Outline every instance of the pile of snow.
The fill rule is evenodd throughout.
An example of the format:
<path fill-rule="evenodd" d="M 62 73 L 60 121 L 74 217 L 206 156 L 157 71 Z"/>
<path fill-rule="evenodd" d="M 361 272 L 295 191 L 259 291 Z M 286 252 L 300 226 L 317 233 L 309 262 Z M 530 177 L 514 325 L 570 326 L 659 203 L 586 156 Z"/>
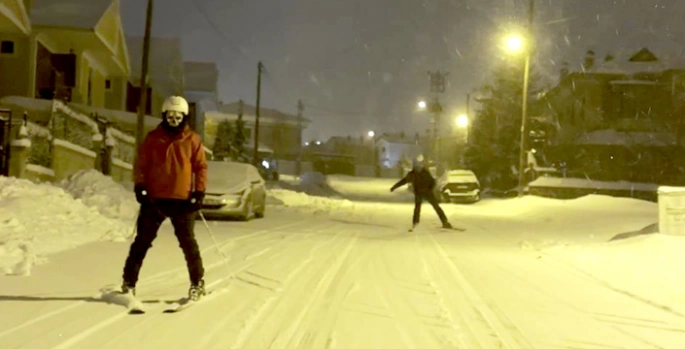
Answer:
<path fill-rule="evenodd" d="M 114 181 L 111 177 L 105 176 L 100 172 L 92 169 L 80 171 L 60 183 L 59 186 L 72 195 L 75 199 L 80 199 L 86 206 L 95 207 L 99 213 L 107 217 L 115 219 L 120 219 L 132 223 L 136 218 L 138 214 L 139 206 L 133 193 Z"/>
<path fill-rule="evenodd" d="M 413 202 L 413 194 L 407 185 L 390 193 L 390 188 L 401 178 L 383 178 L 357 177 L 342 175 L 331 175 L 326 178 L 328 186 L 345 197 L 352 200 L 384 202 Z"/>
<path fill-rule="evenodd" d="M 328 184 L 325 176 L 318 172 L 307 172 L 298 177 L 299 176 L 281 176 L 278 182 L 272 187 L 277 190 L 287 190 L 299 193 L 303 193 L 308 195 L 326 198 L 332 198 L 341 199 L 342 195 L 331 188 Z M 271 203 L 274 204 L 283 204 L 279 199 L 272 198 Z"/>
<path fill-rule="evenodd" d="M 300 175 L 300 180 L 297 186 L 296 190 L 304 192 L 310 195 L 325 197 L 336 198 L 341 198 L 341 195 L 329 186 L 326 176 L 321 173 L 317 172 L 308 172 Z"/>
<path fill-rule="evenodd" d="M 400 178 L 383 178 L 359 177 L 344 175 L 330 175 L 326 176 L 317 172 L 308 172 L 299 177 L 284 175 L 280 176 L 277 186 L 282 189 L 287 189 L 312 195 L 333 198 L 343 198 L 355 201 L 394 202 L 413 202 L 413 194 L 406 186 L 393 192 L 388 191 Z"/>
<path fill-rule="evenodd" d="M 45 260 L 44 256 L 91 242 L 103 240 L 124 241 L 132 232 L 132 226 L 122 220 L 109 218 L 99 213 L 97 207 L 89 207 L 60 188 L 49 184 L 36 184 L 27 180 L 12 178 L 0 177 L 0 273 L 15 275 L 30 275 L 32 266 Z"/>
<path fill-rule="evenodd" d="M 331 212 L 343 209 L 354 208 L 354 203 L 346 199 L 332 198 L 310 195 L 306 193 L 286 189 L 274 188 L 269 191 L 269 199 L 268 203 L 272 205 L 310 210 L 316 213 Z"/>

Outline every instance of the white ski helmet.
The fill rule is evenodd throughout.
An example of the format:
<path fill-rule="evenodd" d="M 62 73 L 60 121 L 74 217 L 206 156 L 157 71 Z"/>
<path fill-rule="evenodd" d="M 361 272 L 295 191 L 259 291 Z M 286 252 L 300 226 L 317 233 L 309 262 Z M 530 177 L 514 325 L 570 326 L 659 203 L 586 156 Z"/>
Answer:
<path fill-rule="evenodd" d="M 180 112 L 184 115 L 188 115 L 189 111 L 189 107 L 188 103 L 184 97 L 174 95 L 169 97 L 163 102 L 162 111 L 164 113 L 170 111 L 175 111 Z"/>
<path fill-rule="evenodd" d="M 189 106 L 187 101 L 183 97 L 174 95 L 167 98 L 164 102 L 162 108 L 162 112 L 168 124 L 173 127 L 177 127 L 181 125 L 189 112 Z"/>

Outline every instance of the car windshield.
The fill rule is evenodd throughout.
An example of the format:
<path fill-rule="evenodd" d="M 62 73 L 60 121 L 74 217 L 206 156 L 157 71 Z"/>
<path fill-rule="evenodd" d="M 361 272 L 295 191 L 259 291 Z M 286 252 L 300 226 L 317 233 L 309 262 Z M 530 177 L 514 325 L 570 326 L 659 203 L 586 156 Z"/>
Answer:
<path fill-rule="evenodd" d="M 214 162 L 210 161 L 208 164 L 208 184 L 207 193 L 222 193 L 230 189 L 243 186 L 249 183 L 247 170 L 249 165 L 241 163 L 231 162 Z"/>

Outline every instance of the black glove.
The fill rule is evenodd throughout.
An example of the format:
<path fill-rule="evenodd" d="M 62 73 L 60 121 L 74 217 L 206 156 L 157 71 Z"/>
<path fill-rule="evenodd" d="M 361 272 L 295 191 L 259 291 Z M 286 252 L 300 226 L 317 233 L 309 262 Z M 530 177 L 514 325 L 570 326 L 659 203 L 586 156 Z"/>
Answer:
<path fill-rule="evenodd" d="M 205 195 L 205 193 L 200 191 L 196 191 L 191 193 L 190 198 L 190 204 L 194 211 L 198 211 L 202 208 L 203 202 Z"/>
<path fill-rule="evenodd" d="M 134 189 L 136 197 L 137 202 L 141 204 L 141 205 L 144 204 L 151 203 L 150 196 L 149 198 L 148 192 L 144 185 L 136 185 Z"/>

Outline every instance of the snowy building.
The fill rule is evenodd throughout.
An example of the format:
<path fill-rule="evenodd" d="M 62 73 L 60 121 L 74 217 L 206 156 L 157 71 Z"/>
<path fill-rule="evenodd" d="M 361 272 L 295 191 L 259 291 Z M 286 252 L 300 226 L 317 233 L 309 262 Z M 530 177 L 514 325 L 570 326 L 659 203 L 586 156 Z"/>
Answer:
<path fill-rule="evenodd" d="M 409 137 L 403 134 L 384 134 L 376 139 L 376 146 L 379 165 L 385 168 L 397 168 L 403 159 L 408 159 L 409 161 L 422 153 L 422 147 L 416 139 L 415 137 Z"/>
<path fill-rule="evenodd" d="M 562 71 L 559 84 L 546 93 L 542 101 L 541 113 L 546 114 L 562 128 L 573 132 L 563 132 L 566 136 L 590 130 L 614 128 L 619 128 L 626 131 L 654 131 L 670 129 L 680 118 L 676 117 L 685 113 L 685 100 L 683 96 L 685 89 L 685 61 L 661 60 L 646 48 L 627 57 L 608 56 L 599 62 L 592 51 L 588 52 L 582 71 L 572 72 Z"/>
<path fill-rule="evenodd" d="M 205 113 L 209 111 L 218 111 L 218 79 L 219 73 L 215 62 L 184 62 L 184 82 L 185 96 L 189 103 L 191 120 L 190 125 L 204 138 L 204 125 Z"/>
<path fill-rule="evenodd" d="M 571 169 L 575 167 L 586 173 L 593 173 L 597 176 L 608 176 L 612 179 L 630 179 L 638 181 L 653 180 L 663 181 L 665 177 L 653 178 L 655 168 L 664 169 L 660 173 L 665 176 L 678 177 L 676 173 L 667 174 L 671 168 L 679 167 L 669 154 L 675 147 L 682 146 L 685 109 L 685 61 L 660 58 L 646 48 L 627 55 L 618 52 L 615 56 L 608 55 L 602 59 L 596 59 L 594 52 L 588 51 L 582 70 L 574 72 L 562 71 L 559 84 L 546 93 L 534 109 L 556 125 L 556 135 L 552 141 L 557 150 L 557 158 L 561 156 Z"/>
<path fill-rule="evenodd" d="M 56 99 L 104 108 L 123 109 L 126 101 L 125 88 L 130 72 L 130 64 L 121 20 L 119 0 L 67 0 L 56 2 L 48 0 L 2 0 L 0 6 L 0 23 L 0 97 L 13 96 L 47 99 Z"/>
<path fill-rule="evenodd" d="M 150 39 L 149 74 L 149 82 L 148 97 L 146 107 L 146 115 L 161 117 L 161 107 L 165 99 L 171 95 L 184 95 L 184 68 L 180 38 L 171 37 L 167 38 L 154 37 Z M 142 66 L 143 46 L 143 37 L 126 36 L 126 40 L 131 60 L 131 75 L 126 87 L 126 111 L 136 113 L 138 109 L 140 98 L 140 79 Z"/>

